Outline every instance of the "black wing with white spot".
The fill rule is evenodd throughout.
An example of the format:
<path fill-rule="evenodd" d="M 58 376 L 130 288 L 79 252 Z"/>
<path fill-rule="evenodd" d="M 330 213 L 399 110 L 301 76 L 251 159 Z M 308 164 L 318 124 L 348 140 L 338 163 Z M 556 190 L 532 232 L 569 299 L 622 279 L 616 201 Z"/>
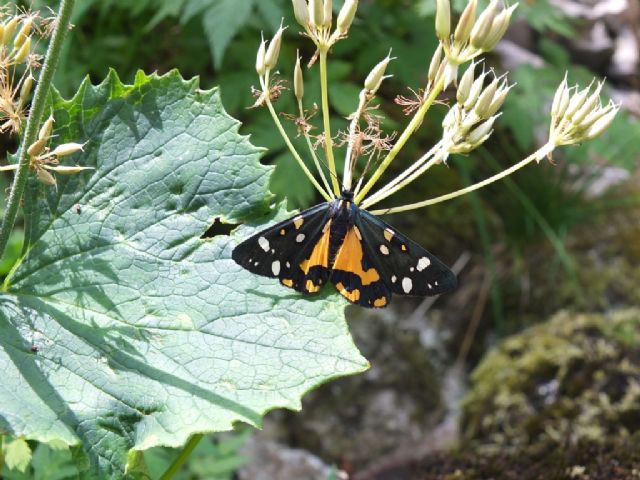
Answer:
<path fill-rule="evenodd" d="M 454 290 L 457 286 L 457 279 L 454 273 L 443 263 L 437 258 L 419 245 L 396 231 L 380 219 L 362 209 L 357 213 L 356 224 L 361 233 L 363 246 L 367 256 L 378 271 L 387 286 L 393 293 L 405 295 L 422 296 L 436 295 Z"/>
<path fill-rule="evenodd" d="M 266 229 L 254 235 L 241 243 L 232 251 L 232 259 L 241 266 L 255 274 L 273 278 L 278 278 L 282 284 L 302 292 L 315 293 L 328 280 L 330 273 L 329 268 L 322 265 L 309 265 L 308 259 L 320 249 L 317 247 L 323 238 L 329 239 L 325 233 L 330 213 L 330 203 L 324 203 L 305 210 L 290 218 Z"/>

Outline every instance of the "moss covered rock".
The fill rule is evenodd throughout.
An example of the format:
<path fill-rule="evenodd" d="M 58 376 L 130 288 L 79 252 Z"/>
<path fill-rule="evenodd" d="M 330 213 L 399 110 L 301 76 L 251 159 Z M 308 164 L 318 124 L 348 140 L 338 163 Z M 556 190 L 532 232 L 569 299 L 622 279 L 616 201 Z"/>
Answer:
<path fill-rule="evenodd" d="M 630 309 L 606 315 L 585 315 L 560 313 L 547 322 L 533 327 L 504 341 L 502 345 L 487 355 L 472 374 L 472 389 L 462 405 L 462 429 L 466 444 L 485 453 L 526 452 L 530 455 L 537 455 L 561 447 L 575 446 L 585 443 L 602 443 L 611 438 L 627 438 L 640 431 L 640 309 Z"/>

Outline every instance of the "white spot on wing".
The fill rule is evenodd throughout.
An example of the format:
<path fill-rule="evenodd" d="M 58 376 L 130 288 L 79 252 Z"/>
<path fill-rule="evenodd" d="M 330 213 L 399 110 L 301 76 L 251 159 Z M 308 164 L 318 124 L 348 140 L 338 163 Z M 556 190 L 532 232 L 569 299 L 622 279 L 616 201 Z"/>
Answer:
<path fill-rule="evenodd" d="M 272 271 L 273 275 L 278 276 L 280 272 L 280 261 L 276 260 L 277 261 L 272 262 Z"/>
<path fill-rule="evenodd" d="M 426 257 L 421 257 L 418 261 L 417 266 L 417 270 L 420 272 L 424 270 L 426 268 L 431 264 L 430 260 Z"/>
<path fill-rule="evenodd" d="M 299 233 L 296 237 L 296 241 L 297 243 L 301 243 L 305 238 L 305 234 L 303 233 Z"/>
<path fill-rule="evenodd" d="M 384 255 L 389 255 L 389 250 L 387 246 L 383 244 L 381 244 L 379 248 L 380 252 Z"/>
<path fill-rule="evenodd" d="M 394 275 L 392 275 L 391 279 L 393 284 L 394 283 L 397 281 L 397 277 Z"/>
<path fill-rule="evenodd" d="M 402 287 L 404 292 L 408 294 L 412 289 L 412 282 L 411 278 L 408 277 L 404 277 L 402 281 Z"/>
<path fill-rule="evenodd" d="M 258 240 L 259 246 L 266 252 L 268 252 L 270 247 L 269 241 L 264 237 L 259 237 Z"/>

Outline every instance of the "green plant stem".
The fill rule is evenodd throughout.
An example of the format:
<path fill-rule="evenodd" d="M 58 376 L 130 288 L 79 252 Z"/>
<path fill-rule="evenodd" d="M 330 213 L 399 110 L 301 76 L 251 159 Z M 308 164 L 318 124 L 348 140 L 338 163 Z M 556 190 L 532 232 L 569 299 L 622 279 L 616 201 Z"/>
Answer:
<path fill-rule="evenodd" d="M 327 192 L 331 192 L 331 188 L 324 173 L 321 166 L 317 155 L 314 149 L 307 129 L 303 128 L 303 135 L 305 139 L 310 153 L 323 183 L 323 185 Z M 304 118 L 304 110 L 303 105 L 301 100 L 298 101 L 299 114 L 300 118 Z"/>
<path fill-rule="evenodd" d="M 28 147 L 35 142 L 42 119 L 48 94 L 51 86 L 56 67 L 58 63 L 63 42 L 70 25 L 71 15 L 75 0 L 61 0 L 55 28 L 45 57 L 44 63 L 36 87 L 24 134 L 18 150 L 18 168 L 11 189 L 5 214 L 0 231 L 0 257 L 3 256 L 10 234 L 13 229 L 26 184 L 29 172 L 29 159 L 27 153 Z"/>
<path fill-rule="evenodd" d="M 535 160 L 539 161 L 554 150 L 555 146 L 551 143 L 547 143 L 541 148 L 518 163 L 507 169 L 482 181 L 465 188 L 437 197 L 419 202 L 396 207 L 371 211 L 370 213 L 377 215 L 406 211 L 424 207 L 447 201 L 474 191 L 510 175 Z"/>
<path fill-rule="evenodd" d="M 442 91 L 444 86 L 444 77 L 442 77 L 437 81 L 429 95 L 424 101 L 393 147 L 388 153 L 379 166 L 362 189 L 355 197 L 355 202 L 360 203 L 382 175 L 404 146 L 413 133 L 417 130 L 422 123 L 427 112 Z"/>
<path fill-rule="evenodd" d="M 266 72 L 264 80 L 261 77 L 261 82 L 263 90 L 265 93 L 265 102 L 273 120 L 287 146 L 301 168 L 318 191 L 327 201 L 331 201 L 332 199 L 328 191 L 327 193 L 317 181 L 313 175 L 309 170 L 293 145 L 283 127 L 273 106 L 269 97 L 268 87 L 269 85 L 269 71 Z"/>
<path fill-rule="evenodd" d="M 198 444 L 204 435 L 202 434 L 193 434 L 189 439 L 178 456 L 161 476 L 159 480 L 169 480 L 173 478 L 173 477 L 185 463 L 192 452 Z"/>
<path fill-rule="evenodd" d="M 326 157 L 329 168 L 329 172 L 334 194 L 340 196 L 340 188 L 338 183 L 334 157 L 330 121 L 328 95 L 327 66 L 327 47 L 320 47 L 320 69 L 321 91 L 321 100 L 324 131 L 324 138 Z"/>

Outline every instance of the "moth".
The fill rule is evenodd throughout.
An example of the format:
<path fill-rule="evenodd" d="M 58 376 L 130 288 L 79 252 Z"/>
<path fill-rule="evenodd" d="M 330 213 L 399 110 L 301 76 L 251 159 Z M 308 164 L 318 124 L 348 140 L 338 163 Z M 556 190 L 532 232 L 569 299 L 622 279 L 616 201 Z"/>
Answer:
<path fill-rule="evenodd" d="M 340 197 L 307 209 L 292 217 L 258 233 L 239 244 L 232 252 L 233 260 L 249 271 L 259 275 L 279 279 L 281 284 L 306 294 L 315 294 L 327 283 L 333 283 L 340 294 L 352 303 L 370 308 L 382 308 L 389 304 L 393 295 L 431 296 L 455 290 L 457 283 L 457 277 L 445 264 L 419 245 L 398 232 L 376 216 L 359 207 L 354 201 L 353 191 L 343 190 Z"/>

